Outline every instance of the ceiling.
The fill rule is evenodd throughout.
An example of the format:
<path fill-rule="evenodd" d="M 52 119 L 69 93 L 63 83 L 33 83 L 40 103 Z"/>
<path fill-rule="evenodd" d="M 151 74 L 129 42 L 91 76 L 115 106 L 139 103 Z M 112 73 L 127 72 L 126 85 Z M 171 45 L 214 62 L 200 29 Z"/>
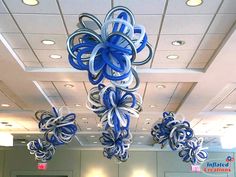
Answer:
<path fill-rule="evenodd" d="M 150 130 L 154 123 L 161 120 L 163 111 L 174 111 L 190 121 L 197 135 L 205 137 L 205 144 L 211 149 L 221 149 L 220 138 L 236 128 L 236 30 L 236 0 L 205 0 L 201 6 L 193 7 L 187 6 L 184 0 L 131 0 L 40 0 L 38 6 L 27 6 L 20 0 L 0 0 L 0 7 L 0 64 L 0 104 L 9 104 L 9 107 L 0 106 L 0 122 L 9 122 L 7 127 L 4 123 L 0 123 L 0 131 L 9 131 L 13 133 L 18 146 L 24 140 L 28 141 L 40 135 L 34 115 L 35 111 L 43 109 L 49 110 L 52 105 L 57 107 L 66 106 L 77 115 L 77 123 L 80 129 L 76 138 L 69 147 L 88 148 L 99 148 L 99 138 L 101 131 L 98 117 L 86 108 L 87 93 L 92 86 L 88 81 L 86 72 L 77 71 L 70 66 L 67 58 L 66 43 L 67 36 L 77 29 L 78 19 L 79 14 L 85 12 L 95 14 L 102 22 L 107 12 L 113 7 L 120 5 L 130 8 L 135 15 L 136 23 L 145 26 L 149 40 L 153 47 L 155 55 L 151 62 L 143 66 L 137 68 L 141 81 L 139 92 L 143 97 L 143 111 L 138 119 L 132 118 L 131 127 L 134 137 L 133 148 L 146 149 L 161 149 L 154 145 L 150 134 Z M 182 39 L 186 43 L 181 46 L 174 46 L 171 42 Z M 40 41 L 47 39 L 55 41 L 55 45 L 45 45 Z M 179 59 L 173 60 L 167 59 L 167 55 L 178 55 Z M 138 60 L 146 57 L 148 51 L 144 51 L 138 56 Z M 61 59 L 50 59 L 51 54 L 61 55 Z M 65 87 L 65 84 L 73 84 L 72 88 Z"/>

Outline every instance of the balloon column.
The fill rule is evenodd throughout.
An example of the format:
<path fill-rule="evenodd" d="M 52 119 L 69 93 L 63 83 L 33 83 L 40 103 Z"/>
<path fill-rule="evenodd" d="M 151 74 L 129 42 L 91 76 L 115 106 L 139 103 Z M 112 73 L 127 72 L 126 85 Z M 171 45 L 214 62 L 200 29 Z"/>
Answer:
<path fill-rule="evenodd" d="M 151 133 L 155 142 L 162 145 L 162 149 L 167 143 L 173 151 L 179 151 L 179 155 L 185 163 L 186 162 L 190 162 L 193 164 L 199 164 L 203 162 L 207 159 L 208 155 L 208 153 L 204 150 L 208 148 L 203 148 L 202 146 L 203 140 L 202 138 L 198 138 L 194 136 L 194 133 L 190 126 L 189 122 L 185 121 L 176 120 L 175 117 L 174 113 L 170 112 L 164 112 L 163 115 L 163 119 L 161 123 L 158 123 L 152 128 Z"/>
<path fill-rule="evenodd" d="M 55 152 L 56 146 L 67 144 L 72 140 L 75 135 L 77 131 L 77 127 L 75 121 L 76 116 L 74 113 L 70 113 L 64 116 L 63 109 L 62 107 L 58 112 L 54 107 L 52 112 L 44 111 L 37 111 L 35 114 L 36 118 L 40 121 L 38 125 L 41 132 L 44 132 L 44 137 L 33 141 L 30 141 L 27 145 L 28 149 L 30 153 L 35 155 L 36 160 L 40 160 L 44 162 L 51 159 Z"/>
<path fill-rule="evenodd" d="M 103 25 L 93 14 L 84 13 L 79 16 L 79 24 L 80 28 L 78 29 L 68 37 L 67 43 L 67 47 L 69 54 L 69 62 L 75 69 L 88 71 L 88 80 L 94 85 L 97 85 L 89 91 L 87 107 L 98 115 L 103 126 L 103 132 L 100 140 L 104 148 L 104 156 L 110 159 L 114 157 L 121 161 L 126 161 L 128 158 L 128 149 L 132 141 L 132 136 L 129 129 L 130 121 L 130 116 L 138 117 L 141 110 L 142 99 L 140 95 L 135 92 L 139 87 L 140 81 L 135 66 L 143 65 L 152 59 L 153 55 L 152 48 L 148 42 L 147 35 L 143 26 L 135 23 L 135 19 L 131 11 L 124 7 L 118 6 L 110 10 L 105 17 Z M 142 61 L 137 61 L 135 57 L 146 48 L 149 52 L 147 58 Z M 94 30 L 87 26 L 85 19 L 90 19 L 98 29 Z M 111 84 L 107 86 L 102 84 L 104 80 L 108 80 Z"/>

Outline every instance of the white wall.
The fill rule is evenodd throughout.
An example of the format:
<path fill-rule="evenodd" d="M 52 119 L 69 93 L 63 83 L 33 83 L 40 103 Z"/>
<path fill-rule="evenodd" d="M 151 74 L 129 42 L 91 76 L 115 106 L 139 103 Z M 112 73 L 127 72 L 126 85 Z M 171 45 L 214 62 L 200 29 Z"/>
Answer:
<path fill-rule="evenodd" d="M 43 174 L 71 174 L 72 177 L 143 177 L 141 176 L 150 177 L 206 177 L 206 175 L 191 172 L 191 165 L 181 161 L 176 152 L 171 152 L 131 151 L 129 160 L 125 163 L 118 164 L 115 160 L 109 160 L 103 157 L 102 151 L 91 151 L 69 150 L 58 149 L 52 160 L 48 162 L 48 167 L 47 171 L 38 171 L 36 167 L 37 163 L 34 159 L 34 156 L 29 154 L 28 150 L 25 148 L 16 148 L 3 151 L 0 151 L 0 177 L 10 177 L 15 175 L 13 174 L 26 174 L 26 173 L 38 175 Z M 209 159 L 214 159 L 218 158 L 225 159 L 229 155 L 235 155 L 232 153 L 209 153 Z M 229 177 L 234 177 L 234 167 L 232 172 L 226 175 Z"/>

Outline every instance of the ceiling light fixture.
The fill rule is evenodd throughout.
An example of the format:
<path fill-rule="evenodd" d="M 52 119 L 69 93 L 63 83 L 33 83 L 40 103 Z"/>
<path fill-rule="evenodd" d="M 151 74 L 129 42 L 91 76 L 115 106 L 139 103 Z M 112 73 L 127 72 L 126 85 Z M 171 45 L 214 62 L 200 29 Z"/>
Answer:
<path fill-rule="evenodd" d="M 172 60 L 178 59 L 180 57 L 177 55 L 169 55 L 165 58 Z"/>
<path fill-rule="evenodd" d="M 155 108 L 157 106 L 153 105 L 149 105 L 150 108 Z"/>
<path fill-rule="evenodd" d="M 138 137 L 143 138 L 145 137 L 142 135 Z"/>
<path fill-rule="evenodd" d="M 139 142 L 136 144 L 140 144 L 139 145 L 143 143 Z"/>
<path fill-rule="evenodd" d="M 0 105 L 3 107 L 9 107 L 11 105 L 7 104 L 4 103 Z"/>
<path fill-rule="evenodd" d="M 186 3 L 188 6 L 193 7 L 200 6 L 203 2 L 203 0 L 187 0 Z"/>
<path fill-rule="evenodd" d="M 152 120 L 149 118 L 144 119 L 147 121 L 148 121 Z"/>
<path fill-rule="evenodd" d="M 9 133 L 0 132 L 0 146 L 13 146 L 13 135 L 12 135 Z"/>
<path fill-rule="evenodd" d="M 57 54 L 53 54 L 49 56 L 50 58 L 55 59 L 61 59 L 62 57 L 62 56 Z"/>
<path fill-rule="evenodd" d="M 39 4 L 39 1 L 37 0 L 22 0 L 22 1 L 25 5 L 34 6 Z"/>
<path fill-rule="evenodd" d="M 81 107 L 81 105 L 79 104 L 75 104 L 76 107 Z"/>
<path fill-rule="evenodd" d="M 185 44 L 185 41 L 179 40 L 175 40 L 177 41 L 173 41 L 171 44 L 175 46 L 181 46 Z"/>
<path fill-rule="evenodd" d="M 43 43 L 45 45 L 54 45 L 56 43 L 52 40 L 42 40 L 41 43 Z"/>
<path fill-rule="evenodd" d="M 165 88 L 167 86 L 163 85 L 156 85 L 156 88 L 161 89 Z"/>
<path fill-rule="evenodd" d="M 232 109 L 232 106 L 231 105 L 228 105 L 224 106 L 224 109 Z"/>
<path fill-rule="evenodd" d="M 71 84 L 65 84 L 64 87 L 69 88 L 73 88 L 75 86 Z"/>
<path fill-rule="evenodd" d="M 92 135 L 89 137 L 93 138 L 96 136 Z"/>
<path fill-rule="evenodd" d="M 95 142 L 92 143 L 97 144 L 96 140 Z"/>
<path fill-rule="evenodd" d="M 88 120 L 87 119 L 86 117 L 84 117 L 80 119 L 84 120 Z"/>
<path fill-rule="evenodd" d="M 87 130 L 91 130 L 93 128 L 88 127 Z"/>
<path fill-rule="evenodd" d="M 4 125 L 8 124 L 8 122 L 0 122 L 0 123 Z"/>
<path fill-rule="evenodd" d="M 143 132 L 144 131 L 148 130 L 146 128 L 142 128 Z"/>
<path fill-rule="evenodd" d="M 24 144 L 26 143 L 26 141 L 22 141 L 19 143 Z"/>

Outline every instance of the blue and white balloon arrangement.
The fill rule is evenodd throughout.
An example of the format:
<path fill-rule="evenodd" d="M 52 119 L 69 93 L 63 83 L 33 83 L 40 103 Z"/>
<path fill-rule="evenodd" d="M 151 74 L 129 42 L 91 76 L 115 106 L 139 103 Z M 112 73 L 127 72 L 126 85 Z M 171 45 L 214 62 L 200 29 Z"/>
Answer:
<path fill-rule="evenodd" d="M 39 120 L 39 124 L 38 125 L 41 132 L 44 132 L 44 137 L 33 141 L 30 141 L 27 145 L 28 149 L 30 153 L 35 155 L 35 159 L 44 162 L 48 160 L 51 160 L 53 155 L 54 155 L 56 148 L 56 146 L 67 144 L 71 142 L 77 131 L 77 126 L 75 122 L 76 116 L 74 113 L 64 114 L 63 107 L 57 111 L 54 107 L 52 112 L 44 111 L 37 111 L 35 114 L 37 120 Z"/>
<path fill-rule="evenodd" d="M 195 137 L 194 133 L 191 127 L 190 126 L 189 122 L 185 121 L 176 120 L 175 118 L 175 114 L 171 112 L 164 112 L 163 114 L 163 118 L 161 123 L 158 123 L 152 128 L 151 133 L 155 142 L 162 145 L 162 149 L 167 143 L 173 151 L 179 151 L 179 155 L 185 163 L 186 162 L 190 162 L 195 165 L 195 164 L 199 164 L 203 162 L 207 159 L 208 155 L 208 153 L 204 150 L 208 148 L 202 148 L 203 138 L 199 138 Z"/>
<path fill-rule="evenodd" d="M 68 37 L 67 44 L 67 49 L 69 53 L 69 62 L 75 69 L 87 71 L 89 80 L 92 84 L 97 86 L 91 89 L 88 94 L 88 100 L 87 107 L 98 115 L 103 126 L 103 132 L 100 140 L 104 148 L 104 156 L 110 159 L 114 157 L 121 161 L 125 161 L 129 158 L 128 151 L 129 147 L 132 142 L 132 136 L 129 129 L 130 121 L 130 116 L 138 117 L 141 110 L 142 99 L 140 95 L 136 92 L 139 87 L 140 81 L 135 66 L 143 65 L 152 59 L 153 55 L 152 47 L 148 42 L 147 35 L 144 27 L 135 23 L 135 19 L 131 11 L 124 7 L 118 6 L 110 10 L 106 15 L 103 25 L 93 14 L 84 13 L 79 16 L 79 22 L 80 28 L 78 29 Z M 149 51 L 147 58 L 142 61 L 135 61 L 137 54 L 141 52 L 146 46 Z M 84 19 L 88 18 L 98 27 L 99 32 L 97 32 L 86 25 Z M 105 79 L 110 81 L 111 85 L 106 86 L 102 83 Z"/>

